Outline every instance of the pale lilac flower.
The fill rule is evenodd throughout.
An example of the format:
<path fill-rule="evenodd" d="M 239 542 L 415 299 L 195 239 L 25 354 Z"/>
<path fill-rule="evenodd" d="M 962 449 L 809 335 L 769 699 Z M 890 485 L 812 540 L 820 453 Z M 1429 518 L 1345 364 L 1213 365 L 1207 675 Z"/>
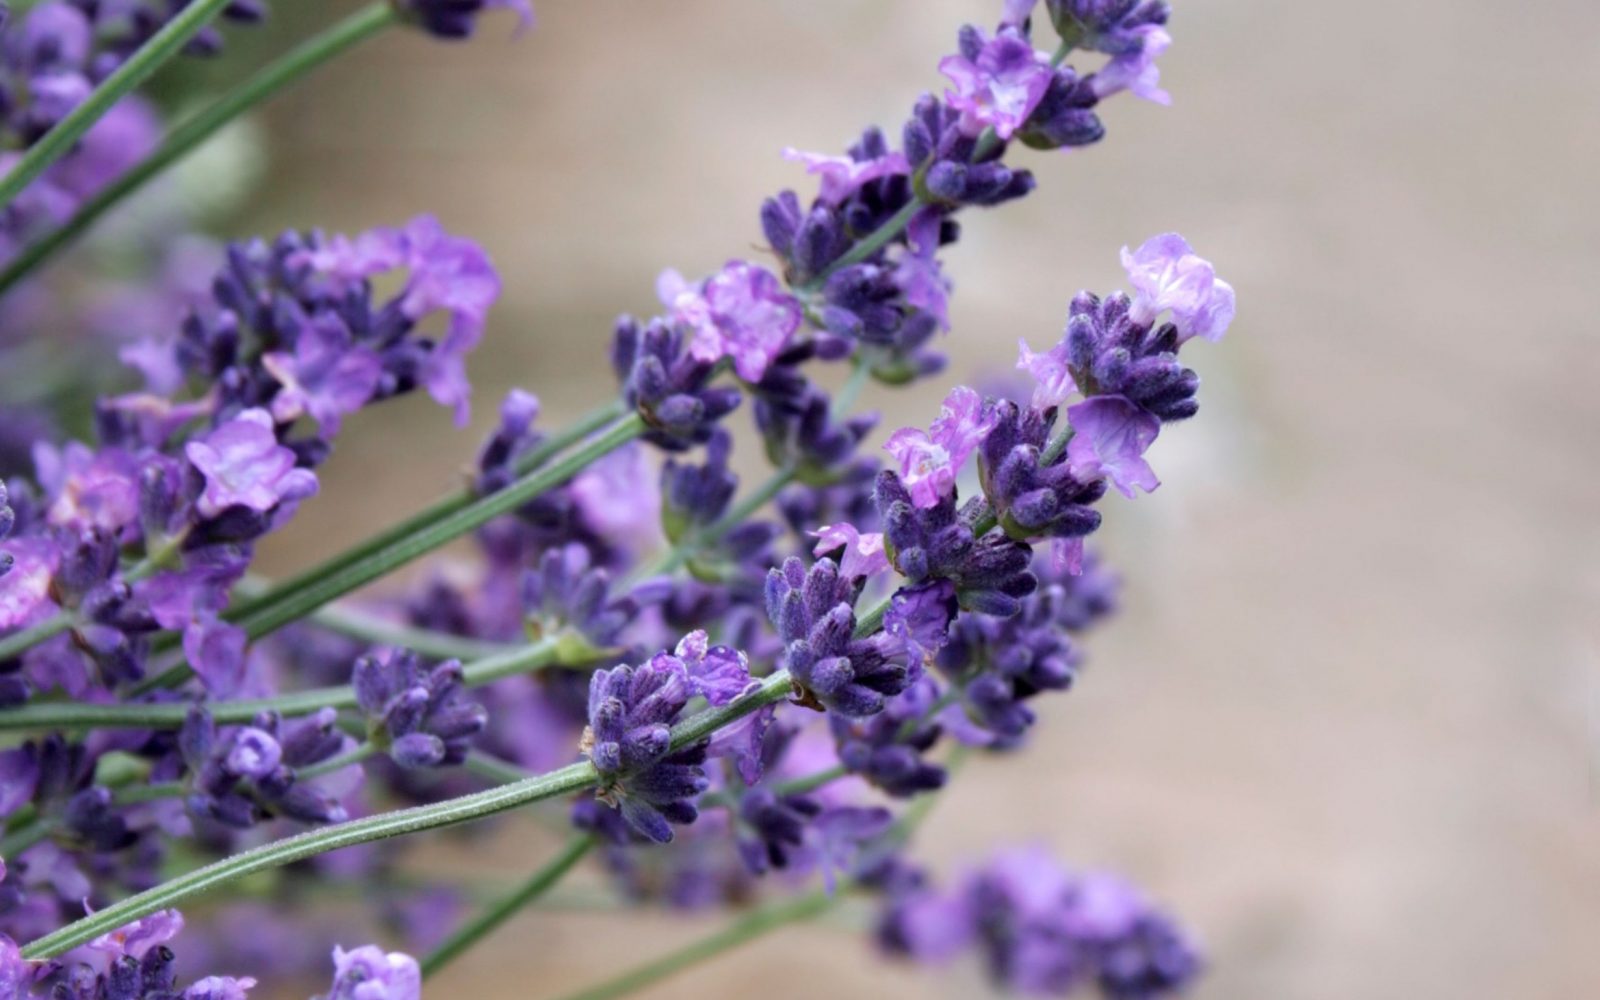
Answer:
<path fill-rule="evenodd" d="M 1078 390 L 1071 373 L 1065 340 L 1048 351 L 1040 354 L 1034 353 L 1025 340 L 1019 340 L 1019 358 L 1016 368 L 1030 372 L 1035 381 L 1031 404 L 1034 409 L 1043 409 L 1058 405 Z"/>
<path fill-rule="evenodd" d="M 208 615 L 188 625 L 183 631 L 182 646 L 187 661 L 209 693 L 216 697 L 229 697 L 235 695 L 244 681 L 247 667 L 246 651 L 247 635 L 242 629 Z"/>
<path fill-rule="evenodd" d="M 1001 21 L 1001 25 L 1016 26 L 1020 27 L 1027 19 L 1039 0 L 1004 0 Z"/>
<path fill-rule="evenodd" d="M 568 489 L 586 525 L 598 535 L 636 555 L 657 548 L 662 543 L 660 477 L 644 448 L 636 444 L 629 444 L 612 452 L 593 463 L 575 476 Z"/>
<path fill-rule="evenodd" d="M 894 272 L 894 280 L 909 304 L 935 317 L 941 329 L 949 331 L 948 300 L 951 285 L 936 257 L 943 216 L 937 209 L 928 209 L 915 215 L 907 228 L 907 248 L 900 256 Z"/>
<path fill-rule="evenodd" d="M 8 540 L 2 549 L 14 559 L 11 569 L 0 577 L 0 630 L 19 628 L 32 624 L 54 611 L 55 605 L 49 595 L 50 585 L 59 562 L 59 553 L 55 545 L 45 537 L 32 536 Z"/>
<path fill-rule="evenodd" d="M 326 314 L 305 327 L 296 339 L 293 352 L 270 352 L 262 356 L 262 365 L 281 385 L 271 404 L 273 419 L 286 424 L 305 414 L 315 420 L 322 437 L 330 437 L 338 432 L 343 415 L 354 412 L 370 401 L 383 374 L 382 360 L 371 348 L 355 344 L 348 328 L 335 317 Z"/>
<path fill-rule="evenodd" d="M 940 62 L 939 69 L 955 86 L 945 94 L 948 104 L 962 114 L 963 129 L 974 136 L 990 126 L 1001 139 L 1008 140 L 1027 120 L 1042 99 L 1051 81 L 1052 71 L 1047 61 L 1025 40 L 1009 31 L 984 42 L 976 60 L 962 55 L 948 56 Z"/>
<path fill-rule="evenodd" d="M 91 940 L 87 947 L 106 954 L 115 959 L 126 956 L 141 960 L 152 949 L 173 940 L 184 928 L 184 919 L 179 911 L 172 909 L 158 911 Z"/>
<path fill-rule="evenodd" d="M 824 526 L 809 533 L 817 540 L 813 553 L 819 556 L 843 547 L 843 553 L 840 563 L 840 574 L 846 578 L 862 579 L 888 570 L 889 564 L 881 533 L 861 533 L 848 521 Z"/>
<path fill-rule="evenodd" d="M 304 259 L 314 268 L 346 281 L 359 281 L 403 266 L 409 273 L 398 302 L 401 313 L 414 322 L 439 309 L 450 315 L 446 334 L 424 362 L 421 380 L 436 401 L 453 408 L 457 425 L 465 425 L 470 415 L 470 388 L 465 376 L 465 358 L 481 338 L 488 312 L 500 291 L 500 279 L 486 253 L 476 243 L 448 234 L 433 215 L 421 215 L 399 228 L 378 228 L 352 238 L 341 235 L 331 236 L 322 247 L 304 254 Z"/>
<path fill-rule="evenodd" d="M 421 1000 L 421 973 L 417 962 L 410 956 L 397 952 L 385 953 L 376 945 L 367 945 L 348 952 L 336 945 L 333 952 L 335 975 L 326 1000 Z"/>
<path fill-rule="evenodd" d="M 448 312 L 450 319 L 445 337 L 432 351 L 422 373 L 422 381 L 437 402 L 454 408 L 457 426 L 464 426 L 470 417 L 470 388 L 465 373 L 465 358 L 481 339 L 489 310 L 500 293 L 500 279 L 483 249 L 471 241 L 447 234 L 434 217 L 424 215 L 412 220 L 404 229 L 404 244 L 410 277 L 401 301 L 401 310 L 414 321 L 439 308 Z"/>
<path fill-rule="evenodd" d="M 89 198 L 120 177 L 155 150 L 163 134 L 162 120 L 150 104 L 138 97 L 128 97 L 118 102 L 88 130 L 70 155 L 59 160 L 47 172 L 49 183 L 70 193 L 80 200 Z"/>
<path fill-rule="evenodd" d="M 690 352 L 696 358 L 710 363 L 729 357 L 739 377 L 749 382 L 759 381 L 772 361 L 784 350 L 800 322 L 802 312 L 796 299 L 784 292 L 781 281 L 766 269 L 741 261 L 731 261 L 699 287 L 690 284 L 677 272 L 669 269 L 659 276 L 656 289 L 663 303 L 669 307 L 673 321 L 691 333 Z"/>
<path fill-rule="evenodd" d="M 257 981 L 252 977 L 208 976 L 190 985 L 182 994 L 182 1000 L 246 1000 L 248 990 L 257 985 Z"/>
<path fill-rule="evenodd" d="M 903 152 L 893 151 L 883 156 L 863 161 L 856 160 L 849 156 L 836 156 L 802 151 L 787 146 L 782 152 L 784 159 L 804 164 L 808 173 L 820 176 L 819 197 L 827 203 L 836 205 L 847 199 L 866 183 L 885 177 L 910 174 L 910 167 Z"/>
<path fill-rule="evenodd" d="M 994 427 L 996 417 L 986 411 L 982 398 L 971 388 L 959 385 L 946 397 L 939 416 L 926 432 L 912 428 L 902 428 L 890 436 L 884 447 L 899 461 L 902 481 L 917 507 L 935 507 L 945 495 L 953 491 L 958 474 L 975 448 Z"/>
<path fill-rule="evenodd" d="M 0 934 L 0 996 L 11 1000 L 26 997 L 34 979 L 35 969 L 32 963 L 22 958 L 19 948 L 10 937 Z"/>
<path fill-rule="evenodd" d="M 705 630 L 695 630 L 685 635 L 676 646 L 673 655 L 659 654 L 651 661 L 658 669 L 681 670 L 691 694 L 702 696 L 712 705 L 728 704 L 750 689 L 753 683 L 748 667 L 748 660 L 744 653 L 725 645 L 711 646 Z"/>
<path fill-rule="evenodd" d="M 244 411 L 205 436 L 186 445 L 185 454 L 205 478 L 206 486 L 196 506 L 205 517 L 215 517 L 228 507 L 239 506 L 264 514 L 282 501 L 302 499 L 317 492 L 316 476 L 309 470 L 296 468 L 294 452 L 278 443 L 272 418 L 264 409 L 255 408 Z"/>
<path fill-rule="evenodd" d="M 1212 342 L 1220 340 L 1235 315 L 1235 295 L 1232 286 L 1216 277 L 1212 264 L 1194 253 L 1188 242 L 1175 232 L 1150 238 L 1135 251 L 1123 248 L 1121 258 L 1135 292 L 1130 314 L 1136 322 L 1148 323 L 1169 309 L 1182 341 L 1197 336 Z"/>
<path fill-rule="evenodd" d="M 948 580 L 939 579 L 913 587 L 902 588 L 893 595 L 884 619 L 884 632 L 899 644 L 915 677 L 919 677 L 945 644 L 957 606 L 955 585 Z"/>
<path fill-rule="evenodd" d="M 1125 90 L 1142 99 L 1163 105 L 1171 105 L 1171 95 L 1159 86 L 1160 71 L 1155 61 L 1172 43 L 1171 35 L 1160 25 L 1148 24 L 1135 29 L 1132 33 L 1139 38 L 1140 44 L 1131 51 L 1116 55 L 1100 70 L 1089 79 L 1097 97 L 1103 99 Z"/>
<path fill-rule="evenodd" d="M 137 467 L 132 457 L 117 449 L 106 449 L 96 453 L 80 443 L 72 442 L 59 450 L 42 441 L 34 447 L 34 460 L 40 481 L 55 498 L 48 512 L 49 523 L 74 528 L 95 528 L 114 535 L 137 521 L 139 492 Z"/>
<path fill-rule="evenodd" d="M 1074 477 L 1085 483 L 1104 475 L 1125 497 L 1133 498 L 1136 486 L 1148 493 L 1159 486 L 1159 480 L 1143 456 L 1160 431 L 1160 420 L 1122 396 L 1097 396 L 1070 407 L 1066 413 L 1074 432 L 1067 449 L 1067 461 Z"/>
<path fill-rule="evenodd" d="M 1053 539 L 1051 547 L 1051 566 L 1055 572 L 1076 577 L 1083 573 L 1085 550 L 1083 537 Z"/>

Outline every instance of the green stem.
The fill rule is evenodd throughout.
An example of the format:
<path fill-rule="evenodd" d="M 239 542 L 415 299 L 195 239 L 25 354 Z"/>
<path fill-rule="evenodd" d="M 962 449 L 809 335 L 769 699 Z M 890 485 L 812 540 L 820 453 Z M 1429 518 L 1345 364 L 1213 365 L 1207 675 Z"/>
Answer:
<path fill-rule="evenodd" d="M 591 762 L 583 761 L 535 777 L 438 803 L 375 815 L 322 828 L 246 850 L 116 902 L 28 944 L 22 954 L 29 959 L 51 958 L 106 932 L 240 878 L 286 865 L 337 849 L 464 823 L 589 787 L 599 779 Z M 671 746 L 674 751 L 697 741 L 759 709 L 787 698 L 792 688 L 787 672 L 780 671 L 764 679 L 754 693 L 719 708 L 708 709 L 672 727 Z"/>
<path fill-rule="evenodd" d="M 559 486 L 598 459 L 642 435 L 647 427 L 636 413 L 615 423 L 604 433 L 551 464 L 517 480 L 505 488 L 460 507 L 426 527 L 379 548 L 358 560 L 297 578 L 298 585 L 286 585 L 256 603 L 255 608 L 227 616 L 253 639 L 265 635 L 379 578 Z M 179 683 L 193 674 L 188 665 L 181 663 L 134 688 L 135 693 Z"/>
<path fill-rule="evenodd" d="M 755 910 L 727 927 L 666 955 L 636 967 L 608 981 L 564 996 L 561 1000 L 611 1000 L 649 986 L 699 963 L 715 957 L 779 928 L 816 917 L 841 902 L 845 897 L 842 891 L 832 896 L 819 890 L 798 897 L 773 903 Z"/>
<path fill-rule="evenodd" d="M 533 874 L 524 884 L 487 907 L 458 929 L 420 963 L 424 978 L 433 975 L 466 950 L 501 926 L 509 918 L 543 895 L 566 875 L 597 842 L 591 834 L 583 834 L 572 839 L 563 850 Z"/>
<path fill-rule="evenodd" d="M 353 565 L 467 508 L 478 498 L 471 488 L 465 488 L 430 504 L 427 508 L 340 554 L 230 608 L 229 617 L 235 619 L 252 614 L 323 577 Z M 527 475 L 564 450 L 621 418 L 628 410 L 618 401 L 591 412 L 547 440 L 518 461 L 515 467 L 520 477 Z"/>
<path fill-rule="evenodd" d="M 194 0 L 136 51 L 65 117 L 35 142 L 9 172 L 0 178 L 0 209 L 9 206 L 22 191 L 63 155 L 69 152 L 81 137 L 119 101 L 149 78 L 153 73 L 174 56 L 232 0 Z"/>
<path fill-rule="evenodd" d="M 89 728 L 180 728 L 190 707 L 190 702 L 121 703 L 103 704 L 69 701 L 35 702 L 0 711 L 0 731 Z M 207 706 L 217 724 L 247 723 L 264 710 L 288 717 L 301 716 L 329 707 L 341 710 L 357 707 L 354 689 L 348 685 L 293 692 L 270 698 L 214 702 Z M 474 661 L 463 668 L 463 683 L 470 687 L 482 686 L 508 676 L 565 664 L 561 658 L 561 636 L 557 635 Z"/>
<path fill-rule="evenodd" d="M 171 907 L 231 881 L 346 847 L 463 823 L 585 788 L 598 778 L 592 764 L 583 761 L 512 785 L 503 786 L 429 805 L 394 811 L 324 827 L 253 848 L 174 878 L 151 889 L 124 898 L 30 943 L 23 951 L 25 958 L 36 959 L 52 957 L 160 909 Z"/>
<path fill-rule="evenodd" d="M 0 295 L 4 293 L 56 253 L 75 241 L 106 213 L 173 164 L 182 159 L 226 125 L 313 70 L 397 21 L 394 6 L 381 0 L 359 10 L 262 69 L 213 104 L 178 124 L 155 151 L 111 183 L 78 209 L 72 217 L 38 241 L 28 246 L 0 273 Z"/>

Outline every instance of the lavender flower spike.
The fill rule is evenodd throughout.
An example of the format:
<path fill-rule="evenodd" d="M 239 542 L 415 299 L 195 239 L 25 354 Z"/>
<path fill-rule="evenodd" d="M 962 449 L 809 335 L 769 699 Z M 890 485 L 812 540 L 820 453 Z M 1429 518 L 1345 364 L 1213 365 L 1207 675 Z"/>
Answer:
<path fill-rule="evenodd" d="M 1135 292 L 1130 315 L 1137 323 L 1149 324 L 1162 312 L 1170 310 L 1181 342 L 1196 336 L 1214 342 L 1221 339 L 1235 315 L 1235 295 L 1232 286 L 1218 278 L 1212 265 L 1194 253 L 1188 242 L 1175 232 L 1149 238 L 1136 252 L 1123 247 L 1121 258 Z"/>

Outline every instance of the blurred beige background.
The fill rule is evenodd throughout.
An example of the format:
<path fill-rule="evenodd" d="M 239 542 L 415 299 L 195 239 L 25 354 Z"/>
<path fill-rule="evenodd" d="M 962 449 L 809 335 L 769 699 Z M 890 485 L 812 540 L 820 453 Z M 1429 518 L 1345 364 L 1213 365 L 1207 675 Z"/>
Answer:
<path fill-rule="evenodd" d="M 1162 63 L 1172 109 L 1119 99 L 1104 108 L 1109 140 L 1080 155 L 1022 154 L 1041 186 L 1025 203 L 966 218 L 966 239 L 953 254 L 955 376 L 1010 363 L 1018 335 L 1041 347 L 1056 335 L 1073 291 L 1118 287 L 1117 248 L 1168 228 L 1183 231 L 1238 289 L 1241 316 L 1226 342 L 1185 356 L 1205 375 L 1202 418 L 1164 434 L 1154 461 L 1166 484 L 1154 496 L 1112 506 L 1102 545 L 1130 582 L 1124 615 L 1094 638 L 1091 671 L 1072 695 L 1052 700 L 1027 755 L 973 767 L 928 824 L 923 851 L 946 865 L 1005 841 L 1045 841 L 1080 865 L 1124 867 L 1202 932 L 1213 967 L 1198 996 L 1241 1000 L 1329 998 L 1580 1000 L 1600 996 L 1600 655 L 1595 534 L 1600 492 L 1595 322 L 1587 310 L 1596 264 L 1600 9 L 1588 2 L 1176 0 L 1175 46 Z M 239 228 L 366 227 L 426 210 L 489 246 L 507 281 L 489 341 L 474 361 L 477 426 L 460 434 L 420 399 L 357 422 L 276 561 L 281 570 L 415 506 L 448 483 L 513 383 L 537 390 L 556 424 L 613 390 L 600 361 L 614 313 L 652 309 L 654 274 L 665 265 L 696 274 L 753 249 L 761 196 L 804 181 L 779 148 L 839 149 L 868 121 L 897 125 L 965 19 L 992 21 L 999 0 L 538 1 L 539 28 L 513 43 L 501 18 L 468 47 L 387 36 L 275 105 L 268 118 L 278 180 Z M 886 968 L 851 934 L 820 928 L 770 940 L 657 988 L 649 997 L 982 996 L 977 976 Z M 587 981 L 712 925 L 663 916 L 616 921 L 529 917 L 440 982 L 445 995 L 538 997 Z M 890 425 L 927 422 L 942 388 L 875 396 Z M 520 873 L 550 846 L 531 835 L 502 842 L 494 858 Z"/>

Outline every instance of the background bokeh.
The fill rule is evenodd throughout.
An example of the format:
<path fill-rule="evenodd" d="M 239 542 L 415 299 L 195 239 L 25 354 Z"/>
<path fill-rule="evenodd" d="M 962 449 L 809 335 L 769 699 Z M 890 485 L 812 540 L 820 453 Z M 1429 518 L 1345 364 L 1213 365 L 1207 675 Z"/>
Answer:
<path fill-rule="evenodd" d="M 1125 614 L 1094 637 L 1091 669 L 1071 696 L 1045 700 L 1038 737 L 1022 755 L 971 767 L 928 823 L 921 851 L 946 867 L 1002 841 L 1047 843 L 1076 864 L 1125 868 L 1202 932 L 1213 966 L 1199 997 L 1582 1000 L 1600 995 L 1600 658 L 1595 531 L 1600 498 L 1594 321 L 1586 309 L 1596 268 L 1600 7 L 1582 2 L 1179 0 L 1163 74 L 1173 108 L 1120 99 L 1104 108 L 1109 140 L 1077 155 L 1023 154 L 1041 181 L 1034 198 L 971 217 L 948 266 L 957 283 L 949 348 L 958 378 L 1004 374 L 1021 335 L 1041 347 L 1056 335 L 1073 291 L 1118 287 L 1117 249 L 1169 228 L 1184 232 L 1238 289 L 1241 315 L 1226 342 L 1185 355 L 1204 375 L 1202 418 L 1164 434 L 1153 459 L 1166 484 L 1151 497 L 1112 505 L 1101 546 L 1128 578 Z M 286 571 L 414 507 L 451 483 L 510 386 L 537 390 L 553 426 L 614 391 L 601 358 L 615 313 L 653 309 L 653 276 L 665 265 L 696 275 L 754 249 L 760 198 L 804 179 L 779 148 L 839 149 L 867 122 L 898 123 L 964 20 L 992 20 L 998 0 L 539 0 L 539 28 L 513 43 L 504 18 L 468 47 L 391 34 L 276 103 L 265 117 L 270 184 L 229 227 L 240 234 L 302 225 L 359 228 L 429 211 L 490 248 L 507 281 L 489 339 L 474 361 L 476 426 L 460 433 L 421 398 L 354 420 L 318 499 L 268 555 Z M 888 968 L 845 925 L 779 936 L 659 987 L 649 997 L 970 997 L 983 994 L 976 975 Z M 711 926 L 677 916 L 534 916 L 522 920 L 440 981 L 446 995 L 533 997 L 597 977 Z M 527 871 L 552 842 L 520 825 L 477 847 L 485 870 Z M 892 426 L 927 423 L 942 385 L 867 397 Z"/>

